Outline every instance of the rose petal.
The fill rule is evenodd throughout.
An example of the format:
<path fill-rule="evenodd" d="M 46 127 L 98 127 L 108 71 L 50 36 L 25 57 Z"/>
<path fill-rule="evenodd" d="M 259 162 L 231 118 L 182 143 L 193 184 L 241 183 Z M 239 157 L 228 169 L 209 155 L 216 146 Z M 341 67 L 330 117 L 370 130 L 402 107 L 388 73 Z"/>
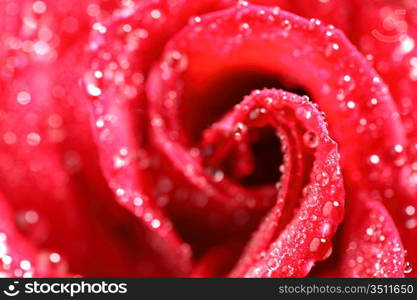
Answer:
<path fill-rule="evenodd" d="M 163 273 L 152 248 L 141 240 L 149 234 L 135 219 L 115 202 L 101 173 L 97 160 L 96 148 L 90 133 L 89 106 L 83 97 L 78 82 L 83 69 L 83 44 L 87 41 L 89 24 L 93 21 L 86 13 L 92 10 L 105 14 L 93 1 L 82 1 L 77 5 L 66 5 L 52 1 L 43 2 L 47 7 L 35 8 L 30 1 L 7 1 L 1 3 L 2 15 L 7 24 L 1 37 L 5 46 L 1 48 L 1 60 L 7 63 L 0 65 L 2 102 L 0 108 L 2 146 L 0 150 L 0 163 L 1 189 L 15 210 L 18 226 L 25 236 L 42 249 L 53 250 L 68 258 L 71 272 L 88 276 L 134 276 L 142 274 L 150 276 Z M 150 257 L 155 257 L 152 265 Z"/>
<path fill-rule="evenodd" d="M 12 211 L 5 201 L 4 197 L 0 195 L 0 210 L 2 218 L 0 224 L 0 258 L 2 262 L 0 270 L 1 277 L 57 277 L 68 276 L 66 266 L 61 262 L 60 264 L 60 256 L 56 253 L 51 253 L 46 257 L 44 259 L 42 252 L 29 242 L 20 233 L 14 225 L 14 216 Z"/>
<path fill-rule="evenodd" d="M 324 259 L 328 253 L 330 245 L 329 239 L 341 221 L 344 195 L 341 175 L 338 166 L 338 156 L 334 143 L 328 136 L 319 112 L 305 98 L 279 91 L 254 92 L 256 93 L 237 106 L 233 112 L 208 130 L 205 135 L 207 139 L 212 140 L 221 145 L 227 145 L 225 138 L 242 140 L 247 127 L 269 123 L 281 133 L 284 144 L 291 149 L 300 147 L 297 152 L 288 154 L 285 170 L 281 183 L 283 187 L 276 204 L 251 242 L 232 276 L 305 276 L 316 260 Z M 175 69 L 167 69 L 163 62 L 152 73 L 149 82 L 149 95 L 152 103 L 157 103 L 166 98 L 181 81 L 180 77 L 182 73 Z M 173 143 L 166 135 L 171 131 L 165 125 L 165 121 L 170 115 L 162 117 L 157 105 L 155 110 L 151 109 L 151 117 L 161 120 L 158 126 L 153 126 L 155 139 L 166 139 L 159 146 L 169 146 L 163 150 L 172 155 Z M 304 176 L 299 175 L 300 170 L 308 171 L 307 162 L 313 160 L 308 148 L 317 148 L 310 184 L 305 187 L 305 194 L 298 210 L 296 203 L 305 182 L 299 182 Z M 185 152 L 178 147 L 173 154 L 177 161 L 187 159 Z M 304 126 L 303 131 L 297 128 L 294 115 L 297 110 Z M 202 177 L 197 174 L 198 166 L 194 164 L 196 170 L 193 177 Z M 287 211 L 281 218 L 284 202 Z M 267 260 L 275 262 L 275 265 L 271 267 Z M 180 162 L 176 168 L 187 164 Z M 297 157 L 303 157 L 302 165 Z M 227 205 L 234 202 L 232 197 Z M 306 224 L 306 219 L 311 217 L 310 221 Z M 306 114 L 310 120 L 305 120 Z M 292 251 L 291 255 L 285 251 Z M 288 188 L 291 181 L 291 189 Z M 262 121 L 256 120 L 261 117 Z"/>
<path fill-rule="evenodd" d="M 344 230 L 344 242 L 341 246 L 343 249 L 342 262 L 338 265 L 339 274 L 345 277 L 404 277 L 404 250 L 395 225 L 382 203 L 368 198 L 367 201 L 363 201 L 364 205 L 353 204 L 356 206 L 351 210 L 352 215 L 347 219 Z"/>
<path fill-rule="evenodd" d="M 137 216 L 143 223 L 165 246 L 160 245 L 157 247 L 175 274 L 184 275 L 190 270 L 190 255 L 187 244 L 183 243 L 173 229 L 173 225 L 159 206 L 154 196 L 155 184 L 148 168 L 153 162 L 143 148 L 148 143 L 144 128 L 146 117 L 144 110 L 146 106 L 143 90 L 143 80 L 152 60 L 156 57 L 164 42 L 168 37 L 187 21 L 189 16 L 196 12 L 203 11 L 212 1 L 203 1 L 188 3 L 184 1 L 165 1 L 158 3 L 146 3 L 138 2 L 116 11 L 109 24 L 103 24 L 105 30 L 99 30 L 91 37 L 90 49 L 93 53 L 90 70 L 86 72 L 85 79 L 87 92 L 93 97 L 93 127 L 102 162 L 102 166 L 111 187 L 122 204 Z M 109 55 L 117 57 L 117 62 L 109 62 Z M 97 78 L 97 71 L 104 75 Z M 112 42 L 106 43 L 107 38 Z"/>
<path fill-rule="evenodd" d="M 411 242 L 417 233 L 416 217 L 405 212 L 416 210 L 417 176 L 415 125 L 417 121 L 415 111 L 414 91 L 417 75 L 417 69 L 413 64 L 417 64 L 415 57 L 417 50 L 414 45 L 417 33 L 415 24 L 416 6 L 413 1 L 369 1 L 365 6 L 362 1 L 327 1 L 323 4 L 318 1 L 309 1 L 308 6 L 302 1 L 291 1 L 291 6 L 281 6 L 304 17 L 315 17 L 329 24 L 333 24 L 342 29 L 378 72 L 389 87 L 398 110 L 408 141 L 392 145 L 393 158 L 391 160 L 392 165 L 397 166 L 396 177 L 400 177 L 401 182 L 380 189 L 380 196 L 392 215 L 401 235 L 408 253 L 407 262 L 411 267 L 406 267 L 408 276 L 415 276 L 415 270 L 412 266 L 417 265 L 415 243 Z M 363 118 L 357 130 L 374 125 Z M 376 105 L 378 101 L 377 97 L 372 99 L 368 105 Z"/>
<path fill-rule="evenodd" d="M 408 143 L 393 145 L 392 151 L 398 156 L 392 160 L 395 165 L 402 169 L 402 181 L 393 189 L 387 189 L 387 194 L 382 196 L 395 222 L 400 233 L 407 252 L 407 276 L 415 277 L 417 273 L 417 247 L 414 241 L 417 237 L 417 220 L 414 214 L 410 214 L 417 206 L 417 165 L 416 160 L 417 148 L 415 147 L 417 143 L 416 128 L 417 121 L 415 91 L 417 87 L 417 50 L 415 46 L 415 42 L 417 35 L 416 19 L 417 7 L 413 1 L 371 1 L 365 6 L 359 1 L 353 1 L 355 14 L 351 39 L 358 47 L 360 51 L 368 56 L 371 62 L 389 87 L 395 101 L 408 138 Z"/>
<path fill-rule="evenodd" d="M 271 124 L 275 128 L 282 126 L 288 129 L 280 129 L 284 144 L 291 149 L 297 148 L 296 153 L 290 153 L 285 164 L 285 171 L 281 181 L 283 188 L 276 205 L 271 211 L 261 227 L 259 233 L 250 244 L 232 276 L 302 276 L 307 274 L 315 261 L 326 258 L 330 244 L 329 239 L 334 232 L 342 218 L 343 196 L 342 178 L 338 169 L 338 155 L 333 141 L 329 138 L 320 114 L 311 103 L 298 96 L 277 91 L 257 92 L 235 108 L 233 112 L 204 132 L 205 144 L 212 142 L 227 148 L 227 139 L 237 138 L 243 140 L 248 127 L 253 126 L 259 122 Z M 151 104 L 150 108 L 153 139 L 160 150 L 170 158 L 175 168 L 181 170 L 192 184 L 205 191 L 211 191 L 216 197 L 210 198 L 212 206 L 204 208 L 206 213 L 221 212 L 225 213 L 227 208 L 243 206 L 232 196 L 234 186 L 230 181 L 218 182 L 213 186 L 201 165 L 195 162 L 185 146 L 178 143 L 184 137 L 174 133 L 179 128 L 175 118 L 179 115 L 171 105 L 171 111 L 161 108 L 172 92 L 182 96 L 183 90 L 177 89 L 186 83 L 188 69 L 184 62 L 191 59 L 189 47 L 199 42 L 186 45 L 184 35 L 179 35 L 169 45 L 162 60 L 152 72 L 148 81 L 148 93 Z M 314 164 L 310 183 L 305 188 L 304 197 L 296 213 L 297 201 L 305 184 L 303 180 L 302 171 L 309 173 L 308 164 Z M 271 268 L 263 258 L 264 251 L 268 252 L 267 257 L 277 264 Z M 298 127 L 294 115 L 296 110 L 302 120 L 303 130 Z M 309 153 L 309 148 L 317 148 L 315 159 L 313 154 Z M 284 203 L 287 211 L 280 220 Z M 312 217 L 307 226 L 303 220 Z M 229 194 L 227 202 L 222 199 Z M 293 250 L 292 256 L 285 252 Z M 264 122 L 256 120 L 259 116 Z M 192 168 L 192 174 L 186 171 Z M 287 186 L 291 181 L 291 189 Z"/>
<path fill-rule="evenodd" d="M 229 271 L 233 266 L 241 253 L 242 247 L 242 242 L 236 241 L 232 241 L 214 247 L 206 252 L 202 258 L 196 263 L 190 277 L 197 278 L 218 277 L 222 277 L 226 276 Z"/>
<path fill-rule="evenodd" d="M 335 144 L 329 137 L 320 113 L 306 99 L 290 93 L 267 90 L 259 93 L 255 93 L 238 106 L 229 117 L 233 121 L 227 123 L 229 132 L 233 132 L 238 123 L 252 126 L 260 120 L 253 120 L 253 111 L 265 109 L 260 118 L 264 119 L 261 124 L 265 122 L 277 127 L 278 131 L 287 131 L 279 128 L 288 126 L 294 141 L 287 140 L 286 146 L 291 149 L 296 147 L 296 153 L 292 153 L 285 164 L 285 172 L 281 180 L 282 188 L 279 194 L 277 203 L 267 216 L 247 247 L 231 276 L 280 277 L 298 277 L 305 276 L 310 270 L 315 261 L 327 258 L 331 249 L 330 239 L 342 218 L 343 210 L 344 191 L 338 161 L 338 155 Z M 305 175 L 299 174 L 300 170 L 311 172 L 309 181 Z M 291 123 L 298 123 L 303 129 L 297 128 Z M 307 169 L 308 164 L 312 164 L 312 170 Z M 296 158 L 303 155 L 303 162 Z M 310 114 L 309 118 L 305 119 L 305 114 Z M 309 153 L 313 147 L 315 154 Z M 303 177 L 303 182 L 296 182 Z M 294 115 L 299 112 L 298 118 Z"/>
<path fill-rule="evenodd" d="M 305 20 L 275 9 L 247 7 L 226 13 L 219 13 L 209 16 L 183 30 L 176 38 L 176 43 L 172 42 L 167 48 L 164 62 L 160 66 L 168 75 L 161 75 L 165 80 L 169 75 L 169 67 L 184 72 L 185 91 L 176 97 L 182 98 L 181 110 L 188 110 L 187 116 L 202 116 L 201 112 L 189 110 L 205 106 L 204 101 L 211 101 L 201 93 L 211 80 L 220 74 L 248 66 L 282 75 L 307 89 L 327 115 L 333 135 L 341 143 L 342 161 L 352 201 L 358 198 L 357 191 L 371 195 L 377 186 L 380 190 L 393 189 L 400 176 L 400 170 L 392 163 L 398 155 L 392 151 L 392 146 L 405 143 L 403 128 L 396 115 L 396 110 L 384 84 L 367 63 L 347 41 L 343 34 L 331 27 L 321 26 L 318 22 Z M 155 124 L 174 133 L 182 129 L 176 120 L 178 112 L 166 107 L 153 112 L 160 114 L 170 111 L 168 116 Z M 182 160 L 175 168 L 183 169 L 188 163 Z M 171 100 L 174 108 L 176 100 L 170 93 L 165 99 Z M 154 87 L 149 89 L 150 94 L 159 94 L 158 88 Z M 189 102 L 193 95 L 199 95 L 198 102 Z M 160 129 L 156 137 L 164 136 L 164 130 Z M 187 157 L 183 154 L 176 153 L 171 157 Z M 189 124 L 195 124 L 196 120 L 191 120 Z M 157 144 L 164 145 L 163 139 Z M 375 150 L 374 144 L 381 145 Z M 265 53 L 258 49 L 268 49 Z M 164 150 L 169 157 L 170 151 Z M 272 66 L 269 61 L 275 62 Z"/>

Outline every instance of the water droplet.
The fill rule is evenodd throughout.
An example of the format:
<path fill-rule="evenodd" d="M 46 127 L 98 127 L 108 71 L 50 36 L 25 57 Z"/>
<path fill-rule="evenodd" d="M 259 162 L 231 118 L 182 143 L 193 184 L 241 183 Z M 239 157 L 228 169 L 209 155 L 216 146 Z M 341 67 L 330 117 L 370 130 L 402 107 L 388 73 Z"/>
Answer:
<path fill-rule="evenodd" d="M 410 205 L 406 207 L 405 210 L 406 214 L 410 216 L 414 215 L 416 211 L 415 207 L 411 205 Z"/>
<path fill-rule="evenodd" d="M 321 242 L 319 238 L 313 238 L 310 243 L 309 246 L 310 251 L 313 252 L 317 251 L 319 249 L 320 245 Z"/>
<path fill-rule="evenodd" d="M 373 164 L 378 164 L 380 161 L 380 159 L 378 155 L 374 154 L 370 156 L 369 161 Z"/>
<path fill-rule="evenodd" d="M 316 20 L 315 18 L 311 18 L 309 21 L 308 27 L 311 31 L 312 30 L 316 27 Z"/>
<path fill-rule="evenodd" d="M 196 17 L 191 17 L 189 20 L 189 24 L 192 24 L 190 25 L 201 23 L 201 19 L 202 20 L 200 16 L 194 16 Z"/>
<path fill-rule="evenodd" d="M 157 219 L 153 219 L 151 223 L 151 226 L 155 229 L 159 228 L 161 224 L 159 220 Z"/>
<path fill-rule="evenodd" d="M 273 102 L 273 98 L 269 97 L 267 97 L 266 96 L 265 101 L 267 105 L 271 105 Z"/>
<path fill-rule="evenodd" d="M 339 84 L 342 88 L 345 95 L 346 95 L 350 92 L 355 88 L 355 83 L 353 79 L 350 75 L 346 74 L 339 80 Z"/>
<path fill-rule="evenodd" d="M 94 77 L 98 79 L 102 78 L 103 77 L 103 73 L 100 71 L 98 70 L 94 72 Z"/>
<path fill-rule="evenodd" d="M 333 247 L 330 246 L 325 254 L 324 253 L 323 259 L 326 259 L 330 257 L 333 251 Z"/>
<path fill-rule="evenodd" d="M 22 260 L 20 264 L 21 269 L 22 269 L 26 271 L 30 269 L 31 267 L 31 263 L 27 260 Z"/>
<path fill-rule="evenodd" d="M 138 196 L 139 197 L 135 197 L 133 201 L 134 205 L 137 206 L 141 206 L 143 204 L 143 200 L 142 198 Z"/>
<path fill-rule="evenodd" d="M 35 42 L 33 46 L 33 50 L 36 54 L 40 56 L 47 55 L 50 51 L 51 50 L 50 46 L 47 42 L 40 40 L 42 41 L 39 41 Z"/>
<path fill-rule="evenodd" d="M 92 27 L 93 29 L 94 30 L 102 34 L 105 34 L 107 32 L 107 28 L 101 23 L 99 22 L 95 22 L 97 23 L 94 23 Z"/>
<path fill-rule="evenodd" d="M 240 31 L 243 33 L 249 33 L 250 31 L 250 25 L 247 23 L 242 23 L 239 27 Z"/>
<path fill-rule="evenodd" d="M 237 3 L 237 8 L 241 8 L 246 7 L 249 5 L 248 1 L 243 0 L 239 0 Z"/>
<path fill-rule="evenodd" d="M 377 105 L 378 104 L 378 100 L 376 98 L 372 98 L 370 101 L 371 105 Z"/>
<path fill-rule="evenodd" d="M 320 186 L 326 186 L 329 182 L 329 175 L 325 172 L 323 171 L 316 175 L 316 179 L 319 183 L 320 184 L 322 185 Z"/>
<path fill-rule="evenodd" d="M 43 14 L 46 10 L 47 8 L 46 4 L 42 1 L 35 1 L 32 5 L 32 9 L 35 13 L 39 14 Z"/>
<path fill-rule="evenodd" d="M 15 133 L 9 131 L 9 132 L 4 133 L 3 138 L 4 143 L 10 145 L 15 144 L 17 140 L 17 137 Z"/>
<path fill-rule="evenodd" d="M 214 174 L 213 175 L 213 179 L 215 182 L 219 182 L 223 180 L 224 176 L 224 173 L 220 170 L 216 170 Z"/>
<path fill-rule="evenodd" d="M 334 206 L 332 202 L 330 201 L 329 201 L 325 203 L 322 210 L 323 216 L 327 217 L 328 216 L 330 215 L 332 211 Z"/>
<path fill-rule="evenodd" d="M 346 105 L 349 109 L 354 109 L 356 105 L 355 102 L 351 101 L 348 101 Z"/>
<path fill-rule="evenodd" d="M 59 253 L 47 251 L 41 251 L 36 257 L 35 263 L 36 267 L 36 269 L 42 273 L 47 271 L 51 271 L 59 277 L 66 275 L 68 271 L 68 265 L 67 263 Z"/>
<path fill-rule="evenodd" d="M 311 131 L 308 131 L 304 133 L 303 138 L 304 143 L 307 147 L 311 148 L 315 148 L 317 147 L 319 143 L 319 140 L 318 135 Z"/>
<path fill-rule="evenodd" d="M 405 223 L 405 227 L 408 229 L 413 229 L 417 227 L 417 219 L 415 218 L 412 218 L 408 219 Z"/>
<path fill-rule="evenodd" d="M 180 52 L 178 51 L 171 51 L 167 54 L 166 58 L 167 66 L 178 72 L 183 72 L 188 66 L 188 60 L 186 56 Z"/>
<path fill-rule="evenodd" d="M 91 83 L 90 82 L 87 86 L 87 91 L 89 95 L 90 93 L 90 95 L 95 97 L 100 96 L 102 92 L 100 88 L 98 88 L 95 84 Z"/>
<path fill-rule="evenodd" d="M 374 82 L 372 83 L 381 83 L 381 79 L 377 76 L 374 76 L 372 81 Z"/>
<path fill-rule="evenodd" d="M 402 39 L 400 46 L 401 52 L 404 54 L 406 54 L 410 52 L 414 49 L 415 45 L 414 39 L 408 36 L 406 36 L 406 37 Z"/>
<path fill-rule="evenodd" d="M 337 91 L 336 98 L 338 101 L 342 101 L 344 100 L 346 96 L 345 95 L 345 91 L 341 89 L 340 89 Z"/>
<path fill-rule="evenodd" d="M 116 191 L 116 195 L 120 197 L 125 195 L 125 190 L 121 188 L 118 188 Z"/>
<path fill-rule="evenodd" d="M 160 116 L 156 116 L 151 119 L 151 125 L 154 127 L 162 127 L 164 123 L 162 118 Z"/>
<path fill-rule="evenodd" d="M 370 227 L 366 229 L 366 233 L 368 236 L 372 236 L 374 233 L 374 229 Z"/>
<path fill-rule="evenodd" d="M 10 265 L 11 264 L 13 260 L 10 256 L 6 255 L 3 257 L 2 256 L 2 260 L 3 264 L 8 265 Z"/>
<path fill-rule="evenodd" d="M 57 253 L 54 252 L 49 255 L 49 260 L 53 263 L 59 263 L 61 260 L 61 256 Z"/>
<path fill-rule="evenodd" d="M 161 16 L 162 15 L 160 10 L 157 9 L 153 9 L 150 13 L 151 17 L 156 20 L 157 18 L 158 20 Z"/>
<path fill-rule="evenodd" d="M 244 134 L 246 130 L 246 126 L 243 123 L 239 122 L 238 124 L 237 122 L 236 128 L 233 135 L 235 140 L 238 141 L 240 141 L 242 139 L 242 135 Z"/>
<path fill-rule="evenodd" d="M 282 23 L 283 28 L 286 32 L 287 31 L 291 30 L 292 26 L 290 21 L 288 20 L 284 20 Z"/>
<path fill-rule="evenodd" d="M 272 12 L 275 16 L 279 15 L 280 11 L 280 8 L 277 6 L 276 6 L 272 9 Z"/>
<path fill-rule="evenodd" d="M 27 135 L 26 140 L 27 144 L 31 146 L 36 146 L 41 142 L 41 138 L 39 134 L 32 132 Z"/>
<path fill-rule="evenodd" d="M 126 148 L 122 148 L 119 150 L 119 154 L 122 156 L 127 156 L 128 154 L 128 150 Z"/>
<path fill-rule="evenodd" d="M 412 272 L 412 267 L 411 263 L 407 261 L 406 263 L 405 261 L 404 268 L 404 274 L 408 274 Z"/>
<path fill-rule="evenodd" d="M 96 122 L 96 127 L 98 128 L 102 128 L 104 125 L 104 120 L 101 118 L 99 118 Z"/>
<path fill-rule="evenodd" d="M 17 102 L 22 105 L 27 105 L 31 100 L 31 94 L 25 91 L 22 91 L 17 94 Z"/>
<path fill-rule="evenodd" d="M 267 265 L 270 270 L 274 270 L 279 266 L 278 261 L 276 258 L 272 258 L 268 260 Z"/>
<path fill-rule="evenodd" d="M 127 165 L 127 160 L 123 158 L 118 155 L 116 155 L 113 159 L 113 166 L 115 169 L 119 169 Z"/>
<path fill-rule="evenodd" d="M 38 222 L 39 218 L 39 216 L 37 212 L 33 210 L 29 210 L 25 212 L 23 216 L 24 220 L 27 224 L 34 224 Z"/>
<path fill-rule="evenodd" d="M 314 185 L 308 185 L 303 189 L 303 193 L 306 198 L 307 202 L 306 201 L 306 206 L 311 207 L 317 206 L 319 197 L 318 192 L 318 187 Z"/>

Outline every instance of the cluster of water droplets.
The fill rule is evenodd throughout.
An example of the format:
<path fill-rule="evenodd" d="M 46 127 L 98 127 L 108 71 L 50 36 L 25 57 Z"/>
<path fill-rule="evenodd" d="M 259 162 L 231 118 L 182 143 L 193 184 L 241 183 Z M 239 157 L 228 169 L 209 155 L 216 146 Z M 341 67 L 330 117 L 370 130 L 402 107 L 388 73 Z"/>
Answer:
<path fill-rule="evenodd" d="M 357 276 L 363 276 L 363 273 L 370 277 L 388 277 L 390 273 L 396 268 L 403 270 L 405 274 L 411 272 L 411 267 L 409 262 L 405 262 L 404 267 L 401 266 L 402 262 L 398 257 L 398 253 L 402 252 L 402 247 L 399 243 L 387 238 L 390 234 L 389 230 L 384 223 L 385 223 L 385 217 L 373 212 L 370 216 L 371 220 L 373 220 L 368 227 L 365 228 L 363 233 L 358 233 L 363 236 L 362 241 L 359 243 L 352 241 L 348 246 L 346 253 L 350 254 L 354 253 L 347 263 L 352 270 L 352 272 L 358 274 Z M 370 254 L 373 259 L 368 259 Z"/>
<path fill-rule="evenodd" d="M 9 246 L 8 236 L 4 233 L 0 233 L 0 277 L 23 277 L 27 278 L 32 277 L 36 274 L 38 275 L 43 274 L 53 271 L 56 276 L 62 276 L 66 274 L 67 270 L 67 266 L 59 253 L 48 251 L 42 251 L 37 256 L 32 259 L 25 259 L 27 258 L 13 255 L 16 253 L 9 253 L 10 244 Z"/>

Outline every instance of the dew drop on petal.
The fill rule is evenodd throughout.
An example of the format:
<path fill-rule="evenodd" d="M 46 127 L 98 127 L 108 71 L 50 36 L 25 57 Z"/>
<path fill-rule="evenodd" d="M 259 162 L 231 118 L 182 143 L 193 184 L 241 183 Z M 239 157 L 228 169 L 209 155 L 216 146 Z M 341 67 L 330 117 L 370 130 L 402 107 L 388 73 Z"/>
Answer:
<path fill-rule="evenodd" d="M 42 1 L 36 1 L 32 4 L 32 8 L 33 12 L 37 13 L 38 14 L 42 14 L 46 11 L 47 7 L 45 3 Z"/>
<path fill-rule="evenodd" d="M 368 227 L 366 230 L 366 234 L 369 236 L 372 236 L 374 233 L 374 229 L 372 227 Z"/>
<path fill-rule="evenodd" d="M 330 215 L 332 211 L 334 206 L 332 202 L 330 201 L 329 201 L 325 203 L 322 210 L 323 216 L 327 217 L 328 216 Z"/>
<path fill-rule="evenodd" d="M 401 153 L 403 150 L 403 146 L 400 144 L 398 144 L 394 146 L 394 151 L 398 153 Z"/>
<path fill-rule="evenodd" d="M 220 170 L 216 170 L 213 175 L 213 179 L 215 182 L 219 182 L 223 180 L 224 176 L 224 173 Z"/>
<path fill-rule="evenodd" d="M 410 216 L 414 215 L 416 211 L 414 206 L 410 205 L 406 207 L 405 210 L 406 214 Z"/>
<path fill-rule="evenodd" d="M 417 227 L 417 218 L 412 218 L 408 219 L 405 223 L 406 228 L 409 229 L 413 229 Z"/>
<path fill-rule="evenodd" d="M 412 267 L 411 263 L 407 261 L 406 263 L 405 261 L 404 268 L 404 274 L 408 274 L 412 272 Z"/>
<path fill-rule="evenodd" d="M 161 224 L 159 220 L 157 219 L 153 219 L 151 223 L 151 226 L 156 229 L 160 227 Z"/>
<path fill-rule="evenodd" d="M 374 154 L 370 156 L 369 161 L 373 164 L 378 164 L 380 161 L 380 159 L 378 155 Z"/>
<path fill-rule="evenodd" d="M 99 70 L 98 70 L 94 72 L 94 77 L 98 79 L 99 79 L 103 77 L 103 73 Z"/>
<path fill-rule="evenodd" d="M 238 0 L 237 3 L 237 8 L 241 8 L 245 7 L 249 5 L 249 2 L 245 0 Z"/>
<path fill-rule="evenodd" d="M 186 56 L 180 52 L 178 51 L 171 51 L 167 54 L 166 59 L 167 65 L 174 70 L 178 72 L 182 72 L 183 71 L 187 68 L 188 64 L 188 60 Z"/>
<path fill-rule="evenodd" d="M 313 252 L 317 251 L 319 249 L 321 241 L 320 240 L 320 239 L 316 237 L 317 238 L 313 238 L 310 243 L 309 246 L 310 251 Z"/>
<path fill-rule="evenodd" d="M 30 269 L 31 267 L 31 263 L 27 260 L 22 260 L 20 264 L 20 267 L 24 270 L 26 271 Z"/>
<path fill-rule="evenodd" d="M 53 263 L 59 263 L 61 260 L 61 256 L 57 253 L 53 252 L 55 253 L 51 253 L 49 256 L 49 260 Z"/>
<path fill-rule="evenodd" d="M 243 33 L 248 33 L 250 30 L 250 25 L 247 23 L 242 23 L 239 28 L 241 29 L 239 30 Z"/>
<path fill-rule="evenodd" d="M 328 174 L 327 173 L 323 171 L 316 175 L 316 179 L 319 183 L 321 186 L 325 186 L 329 183 L 329 179 L 330 179 Z"/>
<path fill-rule="evenodd" d="M 102 92 L 100 88 L 99 88 L 95 85 L 91 83 L 90 82 L 87 86 L 87 90 L 88 94 L 92 95 L 90 96 L 96 96 L 94 97 L 100 96 Z"/>
<path fill-rule="evenodd" d="M 33 133 L 29 133 L 26 138 L 27 144 L 31 146 L 36 146 L 41 142 L 41 138 L 39 134 L 32 132 Z"/>
<path fill-rule="evenodd" d="M 143 199 L 140 197 L 135 197 L 133 201 L 134 205 L 137 206 L 141 206 L 143 203 Z"/>
<path fill-rule="evenodd" d="M 118 188 L 116 191 L 117 196 L 121 196 L 120 197 L 125 195 L 125 190 L 121 188 Z"/>
<path fill-rule="evenodd" d="M 157 18 L 158 20 L 161 16 L 161 11 L 157 9 L 153 9 L 150 13 L 151 17 L 156 20 Z"/>
<path fill-rule="evenodd" d="M 17 94 L 17 102 L 22 105 L 26 105 L 26 104 L 30 103 L 31 99 L 31 94 L 25 91 L 22 91 Z"/>
<path fill-rule="evenodd" d="M 310 148 L 315 148 L 317 147 L 319 143 L 319 140 L 318 135 L 311 131 L 307 131 L 303 136 L 303 140 L 305 145 Z"/>
<path fill-rule="evenodd" d="M 105 127 L 104 126 L 104 120 L 101 118 L 97 120 L 96 123 L 96 127 L 99 128 Z"/>
<path fill-rule="evenodd" d="M 267 263 L 268 266 L 270 270 L 274 270 L 279 266 L 278 261 L 276 258 L 270 258 Z"/>
<path fill-rule="evenodd" d="M 356 105 L 355 102 L 351 101 L 348 101 L 346 105 L 349 109 L 354 109 Z"/>

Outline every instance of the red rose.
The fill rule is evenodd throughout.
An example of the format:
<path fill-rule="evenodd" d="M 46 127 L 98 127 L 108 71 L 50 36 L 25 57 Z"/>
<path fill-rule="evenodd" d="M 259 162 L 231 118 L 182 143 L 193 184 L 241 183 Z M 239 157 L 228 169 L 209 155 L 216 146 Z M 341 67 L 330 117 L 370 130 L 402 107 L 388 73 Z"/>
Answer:
<path fill-rule="evenodd" d="M 364 2 L 343 0 L 311 1 L 258 0 L 250 2 L 225 0 L 175 1 L 92 0 L 88 1 L 25 1 L 7 0 L 0 2 L 0 96 L 0 211 L 0 255 L 3 276 L 90 276 L 297 277 L 416 277 L 417 261 L 417 134 L 417 100 L 413 91 L 417 86 L 417 2 L 378 0 Z"/>

